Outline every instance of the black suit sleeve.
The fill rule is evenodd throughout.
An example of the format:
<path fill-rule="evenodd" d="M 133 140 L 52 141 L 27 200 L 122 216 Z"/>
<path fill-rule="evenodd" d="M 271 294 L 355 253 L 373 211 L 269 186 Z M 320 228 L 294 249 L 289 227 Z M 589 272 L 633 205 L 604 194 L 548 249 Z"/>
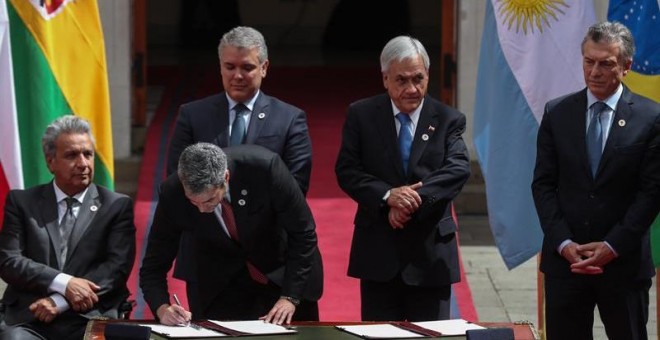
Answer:
<path fill-rule="evenodd" d="M 172 189 L 172 175 L 170 179 L 162 184 L 158 202 L 150 230 L 145 254 L 140 271 L 140 285 L 145 299 L 155 316 L 157 310 L 161 305 L 170 303 L 167 281 L 167 274 L 170 269 L 177 254 L 182 230 L 176 223 L 177 219 L 171 215 L 182 209 L 171 202 L 179 195 L 184 195 Z"/>

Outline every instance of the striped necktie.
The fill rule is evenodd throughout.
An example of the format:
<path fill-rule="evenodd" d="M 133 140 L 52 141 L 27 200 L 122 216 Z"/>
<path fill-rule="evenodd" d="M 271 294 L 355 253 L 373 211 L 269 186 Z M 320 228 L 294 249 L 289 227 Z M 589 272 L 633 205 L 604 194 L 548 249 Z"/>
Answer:
<path fill-rule="evenodd" d="M 411 147 L 413 138 L 411 127 L 412 121 L 409 115 L 404 113 L 399 113 L 395 116 L 401 124 L 399 132 L 398 140 L 399 148 L 402 159 L 403 169 L 407 173 Z"/>
<path fill-rule="evenodd" d="M 602 154 L 603 140 L 603 134 L 601 120 L 601 114 L 608 106 L 604 103 L 599 101 L 592 105 L 592 115 L 587 132 L 587 148 L 590 166 L 592 174 L 595 177 Z"/>

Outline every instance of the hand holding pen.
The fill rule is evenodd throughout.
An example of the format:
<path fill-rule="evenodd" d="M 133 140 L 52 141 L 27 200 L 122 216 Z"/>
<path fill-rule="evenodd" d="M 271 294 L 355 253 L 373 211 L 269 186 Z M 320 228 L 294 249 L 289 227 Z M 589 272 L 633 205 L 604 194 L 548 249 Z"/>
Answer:
<path fill-rule="evenodd" d="M 190 324 L 192 314 L 188 311 L 183 308 L 178 298 L 175 293 L 173 296 L 175 303 L 170 305 L 164 304 L 159 307 L 157 311 L 157 315 L 161 324 L 173 326 L 176 325 L 183 325 L 185 326 Z"/>

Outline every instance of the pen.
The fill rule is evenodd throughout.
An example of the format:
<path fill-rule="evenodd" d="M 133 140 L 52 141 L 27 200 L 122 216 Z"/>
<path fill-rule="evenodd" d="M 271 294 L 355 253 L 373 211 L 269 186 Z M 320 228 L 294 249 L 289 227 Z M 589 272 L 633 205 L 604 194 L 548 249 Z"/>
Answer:
<path fill-rule="evenodd" d="M 179 306 L 180 307 L 182 307 L 182 305 L 176 294 L 173 294 L 173 298 L 175 302 L 175 304 Z M 194 328 L 198 329 L 198 325 L 196 328 L 191 322 L 192 321 L 189 321 L 185 324 L 180 324 L 180 326 L 191 326 Z"/>
<path fill-rule="evenodd" d="M 173 298 L 175 302 L 178 306 L 182 307 L 182 305 L 176 294 L 173 294 Z"/>

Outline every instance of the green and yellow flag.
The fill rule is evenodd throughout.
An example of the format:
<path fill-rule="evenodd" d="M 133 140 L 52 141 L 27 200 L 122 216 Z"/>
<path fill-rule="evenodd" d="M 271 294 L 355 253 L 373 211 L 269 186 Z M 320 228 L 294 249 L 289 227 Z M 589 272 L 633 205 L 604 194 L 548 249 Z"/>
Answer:
<path fill-rule="evenodd" d="M 660 27 L 660 10 L 658 0 L 611 0 L 608 9 L 608 19 L 612 21 L 618 21 L 627 26 L 633 34 L 635 40 L 636 50 L 631 71 L 624 79 L 624 83 L 633 91 L 656 101 L 660 103 L 660 35 L 658 31 Z M 651 227 L 651 244 L 653 260 L 656 267 L 660 266 L 660 214 Z"/>
<path fill-rule="evenodd" d="M 24 188 L 49 181 L 52 177 L 46 166 L 40 143 L 42 135 L 47 125 L 60 115 L 73 114 L 90 121 L 96 142 L 95 182 L 112 189 L 114 173 L 111 119 L 104 41 L 98 8 L 96 0 L 8 0 L 7 6 L 12 56 L 16 109 L 22 164 Z"/>

